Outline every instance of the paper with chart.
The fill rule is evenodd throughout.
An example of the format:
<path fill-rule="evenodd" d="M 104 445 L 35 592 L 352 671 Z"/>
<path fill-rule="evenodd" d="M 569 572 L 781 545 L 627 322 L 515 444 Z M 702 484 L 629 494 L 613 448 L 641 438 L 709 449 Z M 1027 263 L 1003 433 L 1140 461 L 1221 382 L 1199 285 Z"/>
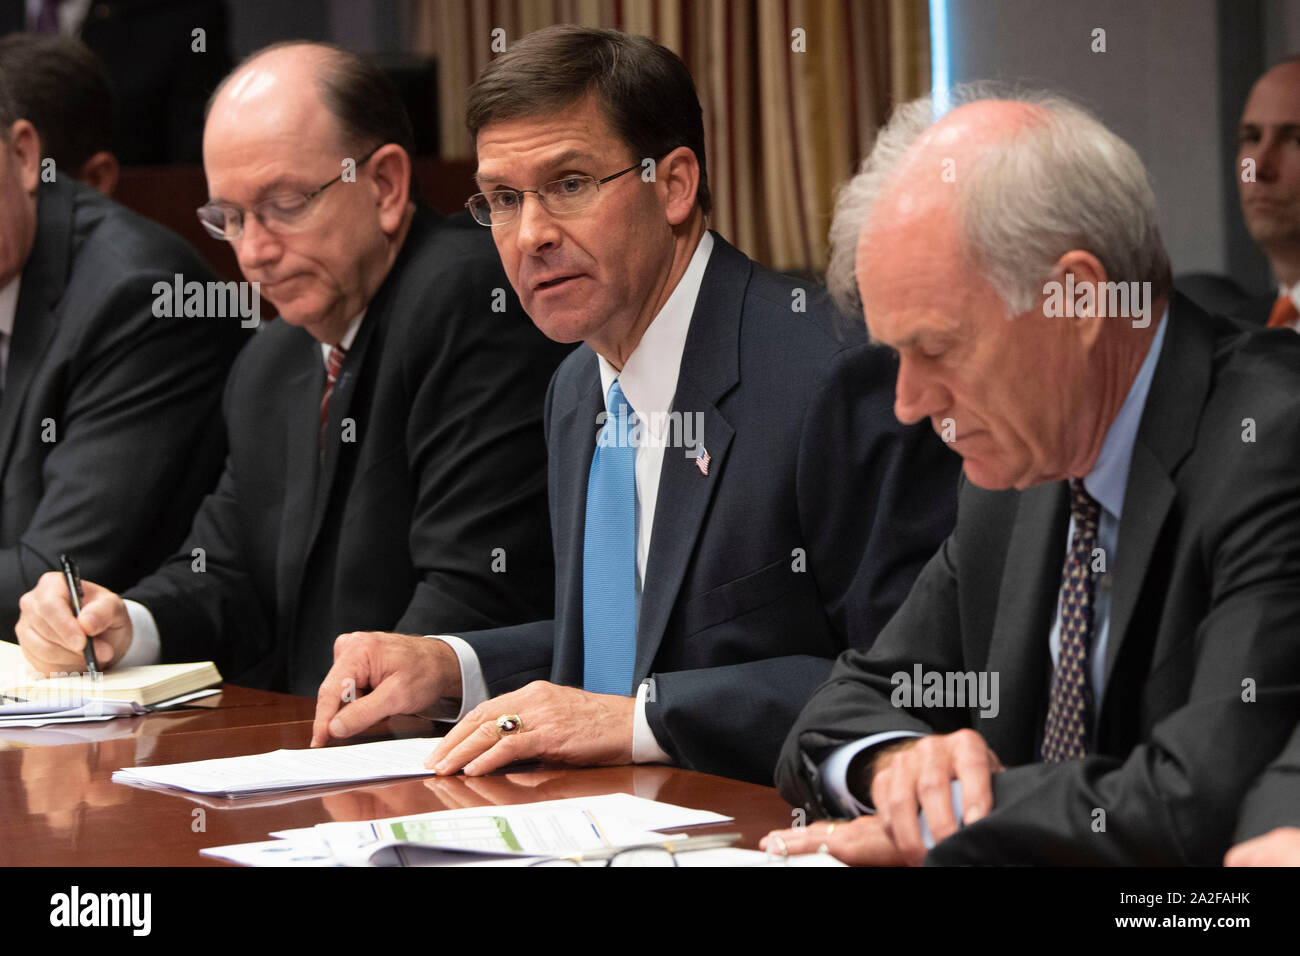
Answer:
<path fill-rule="evenodd" d="M 457 809 L 372 821 L 325 823 L 311 828 L 311 839 L 324 839 L 336 858 L 352 865 L 428 865 L 432 862 L 455 862 L 466 854 L 484 856 L 562 856 L 598 848 L 651 843 L 663 838 L 653 831 L 727 822 L 732 819 L 722 814 L 685 808 L 623 793 L 616 793 L 515 805 Z M 393 852 L 398 847 L 420 850 L 419 862 L 411 863 Z M 280 835 L 295 839 L 300 831 L 287 831 Z M 441 857 L 428 851 L 442 851 Z"/>
<path fill-rule="evenodd" d="M 338 822 L 271 832 L 272 840 L 204 849 L 202 855 L 251 866 L 527 866 L 546 856 L 564 856 L 599 847 L 654 843 L 664 839 L 667 831 L 732 821 L 723 814 L 681 807 L 620 792 L 515 805 L 465 808 L 376 821 Z M 727 847 L 678 853 L 677 865 L 685 867 L 843 866 L 828 854 L 810 854 L 787 859 L 752 850 Z M 452 850 L 398 841 L 398 837 L 473 845 L 473 849 Z M 582 865 L 605 866 L 603 858 Z"/>

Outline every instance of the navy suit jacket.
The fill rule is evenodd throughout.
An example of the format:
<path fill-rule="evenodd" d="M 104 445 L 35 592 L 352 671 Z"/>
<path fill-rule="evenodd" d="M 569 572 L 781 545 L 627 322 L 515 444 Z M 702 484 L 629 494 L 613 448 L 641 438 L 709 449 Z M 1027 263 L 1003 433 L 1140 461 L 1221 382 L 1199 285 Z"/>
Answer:
<path fill-rule="evenodd" d="M 906 595 L 919 569 L 952 527 L 959 460 L 926 426 L 901 427 L 892 412 L 895 363 L 891 352 L 868 341 L 861 321 L 835 320 L 822 294 L 807 295 L 807 312 L 797 311 L 796 282 L 765 271 L 716 235 L 684 347 L 673 411 L 703 416 L 702 442 L 712 460 L 706 477 L 682 447 L 666 447 L 638 621 L 634 681 L 653 679 L 646 714 L 659 744 L 680 766 L 770 784 L 783 735 L 843 648 L 868 646 Z M 475 647 L 491 694 L 504 693 L 537 678 L 580 687 L 583 682 L 582 563 L 587 481 L 603 403 L 597 356 L 584 345 L 567 358 L 553 378 L 546 402 L 550 508 L 556 560 L 556 620 L 459 636 Z"/>

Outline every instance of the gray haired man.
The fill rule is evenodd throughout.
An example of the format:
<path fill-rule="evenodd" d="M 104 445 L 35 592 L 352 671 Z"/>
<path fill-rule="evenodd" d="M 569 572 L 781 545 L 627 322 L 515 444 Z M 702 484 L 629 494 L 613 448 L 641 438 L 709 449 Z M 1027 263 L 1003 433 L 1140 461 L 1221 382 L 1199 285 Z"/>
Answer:
<path fill-rule="evenodd" d="M 994 99 L 959 90 L 960 106 L 938 119 L 930 102 L 911 103 L 893 117 L 835 212 L 831 285 L 842 300 L 860 301 L 871 333 L 899 354 L 895 412 L 904 423 L 929 418 L 965 459 L 957 526 L 870 650 L 845 652 L 788 736 L 776 774 L 782 794 L 811 812 L 855 819 L 773 834 L 792 852 L 819 846 L 854 863 L 1218 864 L 1230 843 L 1236 810 L 1251 781 L 1281 747 L 1300 710 L 1300 475 L 1293 463 L 1300 432 L 1300 343 L 1285 335 L 1245 336 L 1171 292 L 1170 268 L 1156 224 L 1155 199 L 1135 152 L 1087 113 L 1055 98 Z M 999 688 L 993 707 L 967 692 L 974 686 Z"/>

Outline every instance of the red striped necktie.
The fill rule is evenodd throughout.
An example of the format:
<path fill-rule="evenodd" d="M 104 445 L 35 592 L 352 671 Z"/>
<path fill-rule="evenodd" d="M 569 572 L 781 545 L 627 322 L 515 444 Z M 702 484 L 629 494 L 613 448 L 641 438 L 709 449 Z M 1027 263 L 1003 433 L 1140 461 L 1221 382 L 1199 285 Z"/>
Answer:
<path fill-rule="evenodd" d="M 325 435 L 332 393 L 346 355 L 346 350 L 335 344 L 330 351 L 327 362 L 327 378 L 320 401 L 319 432 L 318 441 L 319 450 L 323 453 L 325 444 Z"/>

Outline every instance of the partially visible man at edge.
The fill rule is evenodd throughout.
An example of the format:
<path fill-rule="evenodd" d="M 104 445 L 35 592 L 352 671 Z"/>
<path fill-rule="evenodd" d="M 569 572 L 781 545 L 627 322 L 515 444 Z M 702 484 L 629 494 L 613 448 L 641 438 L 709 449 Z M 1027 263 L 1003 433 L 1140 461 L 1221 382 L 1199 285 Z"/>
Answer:
<path fill-rule="evenodd" d="M 250 337 L 240 318 L 226 313 L 182 315 L 158 308 L 157 286 L 170 289 L 177 275 L 195 283 L 213 279 L 208 266 L 183 239 L 76 181 L 70 171 L 47 167 L 40 134 L 12 87 L 29 83 L 27 77 L 14 77 L 9 58 L 0 56 L 0 490 L 0 632 L 11 640 L 22 595 L 67 552 L 86 574 L 123 588 L 146 573 L 178 546 L 200 503 L 220 475 L 224 447 L 219 408 L 222 385 L 238 350 Z"/>

